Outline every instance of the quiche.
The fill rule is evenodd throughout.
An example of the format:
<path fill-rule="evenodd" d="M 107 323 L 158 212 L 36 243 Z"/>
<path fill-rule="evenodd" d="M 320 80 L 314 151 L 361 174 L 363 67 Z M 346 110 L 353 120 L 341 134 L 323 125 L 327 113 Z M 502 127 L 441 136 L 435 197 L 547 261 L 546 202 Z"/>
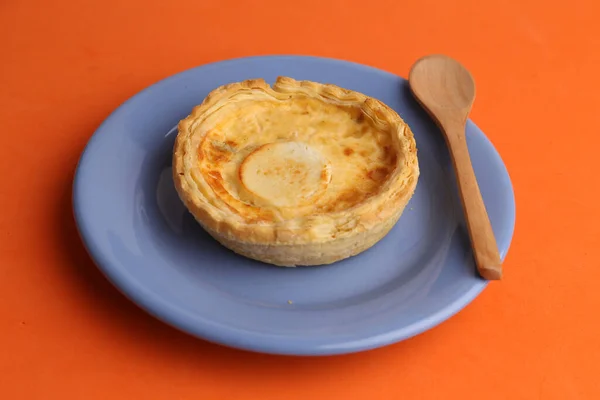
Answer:
<path fill-rule="evenodd" d="M 396 112 L 378 100 L 334 85 L 279 77 L 272 87 L 260 78 L 224 85 L 214 90 L 180 122 L 173 152 L 173 178 L 179 197 L 199 224 L 221 244 L 243 256 L 278 266 L 315 265 L 329 264 L 363 252 L 384 237 L 396 223 L 414 192 L 419 175 L 416 143 L 412 131 Z"/>

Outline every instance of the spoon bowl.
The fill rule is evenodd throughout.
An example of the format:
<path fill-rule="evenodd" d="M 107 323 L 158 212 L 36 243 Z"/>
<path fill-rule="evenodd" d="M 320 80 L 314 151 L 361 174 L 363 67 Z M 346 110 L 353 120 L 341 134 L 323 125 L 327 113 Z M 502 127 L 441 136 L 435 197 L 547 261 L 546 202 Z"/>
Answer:
<path fill-rule="evenodd" d="M 448 57 L 439 55 L 435 55 L 422 58 L 415 63 L 410 72 L 409 78 L 414 94 L 423 102 L 432 107 L 436 107 L 446 109 L 451 109 L 463 112 L 469 113 L 475 98 L 475 83 L 469 71 L 456 61 Z M 424 77 L 428 81 L 425 85 L 421 81 Z"/>

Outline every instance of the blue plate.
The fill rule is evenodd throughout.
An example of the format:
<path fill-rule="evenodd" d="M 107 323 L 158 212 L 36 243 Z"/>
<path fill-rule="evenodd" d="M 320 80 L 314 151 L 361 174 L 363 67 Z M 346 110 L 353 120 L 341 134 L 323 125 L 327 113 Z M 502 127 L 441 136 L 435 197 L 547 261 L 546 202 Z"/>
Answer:
<path fill-rule="evenodd" d="M 297 355 L 322 355 L 354 352 L 390 344 L 423 332 L 457 313 L 485 288 L 486 282 L 477 276 L 466 232 L 449 157 L 442 136 L 425 112 L 413 101 L 406 79 L 366 66 L 336 60 L 310 57 L 277 56 L 237 59 L 203 66 L 172 76 L 140 92 L 116 110 L 93 135 L 81 157 L 74 182 L 74 213 L 82 239 L 92 258 L 113 284 L 133 301 L 159 319 L 190 334 L 228 346 L 261 352 Z M 378 98 L 396 110 L 413 129 L 417 143 L 421 175 L 414 195 L 397 225 L 380 243 L 356 257 L 324 267 L 277 268 L 238 256 L 215 242 L 187 213 L 176 194 L 171 177 L 171 153 L 176 133 L 175 125 L 214 88 L 225 83 L 259 77 L 271 82 L 279 75 L 336 84 Z M 515 219 L 514 193 L 505 166 L 491 143 L 473 123 L 468 122 L 467 137 L 472 160 L 503 259 L 511 241 Z"/>

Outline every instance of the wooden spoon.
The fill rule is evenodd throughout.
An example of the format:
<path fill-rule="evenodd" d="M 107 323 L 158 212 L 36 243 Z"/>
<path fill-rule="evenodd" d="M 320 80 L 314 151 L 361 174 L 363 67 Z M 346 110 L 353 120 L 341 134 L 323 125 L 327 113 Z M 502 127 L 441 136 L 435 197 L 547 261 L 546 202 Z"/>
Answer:
<path fill-rule="evenodd" d="M 451 58 L 441 55 L 431 55 L 420 59 L 412 66 L 409 77 L 410 89 L 418 101 L 428 112 L 443 132 L 452 158 L 476 264 L 479 273 L 484 279 L 499 280 L 502 276 L 502 266 L 494 235 L 471 163 L 465 136 L 465 125 L 475 97 L 475 87 L 473 79 L 467 69 Z"/>

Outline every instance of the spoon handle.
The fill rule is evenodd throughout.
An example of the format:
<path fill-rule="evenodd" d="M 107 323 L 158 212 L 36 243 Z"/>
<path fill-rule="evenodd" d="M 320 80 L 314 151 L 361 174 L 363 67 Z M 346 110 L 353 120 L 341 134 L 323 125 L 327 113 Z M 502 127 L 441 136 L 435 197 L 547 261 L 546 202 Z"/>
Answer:
<path fill-rule="evenodd" d="M 499 280 L 502 276 L 502 266 L 496 242 L 492 228 L 479 188 L 472 165 L 466 141 L 464 124 L 453 124 L 441 127 L 445 132 L 458 183 L 459 190 L 477 268 L 480 275 L 486 280 Z"/>

